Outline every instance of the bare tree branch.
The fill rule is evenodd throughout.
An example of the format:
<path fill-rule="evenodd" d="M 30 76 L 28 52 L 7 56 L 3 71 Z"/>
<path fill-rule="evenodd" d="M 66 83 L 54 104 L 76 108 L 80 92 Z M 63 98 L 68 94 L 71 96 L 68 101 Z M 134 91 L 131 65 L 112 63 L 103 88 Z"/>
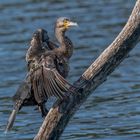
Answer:
<path fill-rule="evenodd" d="M 70 97 L 69 98 L 66 102 L 65 100 L 61 102 L 59 101 L 58 100 L 50 110 L 43 123 L 38 133 L 34 139 L 35 140 L 58 140 L 69 121 L 76 111 L 80 106 L 95 89 L 106 80 L 107 76 L 118 66 L 131 50 L 135 47 L 138 42 L 140 38 L 140 0 L 137 0 L 136 4 L 132 12 L 128 21 L 123 29 L 117 37 L 108 48 L 104 50 L 104 51 L 91 65 L 74 84 L 76 86 L 80 88 L 71 88 L 68 93 L 65 93 Z"/>

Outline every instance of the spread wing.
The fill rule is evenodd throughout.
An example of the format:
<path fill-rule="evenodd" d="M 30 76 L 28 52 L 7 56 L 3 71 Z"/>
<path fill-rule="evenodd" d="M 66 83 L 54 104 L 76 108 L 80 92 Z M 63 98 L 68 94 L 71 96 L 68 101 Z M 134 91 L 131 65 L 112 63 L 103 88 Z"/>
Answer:
<path fill-rule="evenodd" d="M 30 46 L 26 54 L 26 60 L 27 62 L 33 59 L 34 57 L 39 56 L 46 51 L 48 51 L 52 50 L 56 48 L 58 48 L 58 46 L 54 43 L 49 40 L 49 37 L 46 30 L 42 29 L 37 29 L 33 34 L 32 38 L 30 42 Z"/>
<path fill-rule="evenodd" d="M 32 38 L 30 42 L 30 46 L 28 50 L 27 49 L 26 58 L 28 69 L 29 72 L 31 68 L 32 69 L 34 68 L 34 64 L 35 66 L 38 62 L 39 60 L 40 62 L 40 58 L 42 54 L 47 53 L 47 52 L 57 48 L 59 47 L 54 43 L 50 41 L 46 30 L 42 29 L 37 29 L 33 34 Z"/>
<path fill-rule="evenodd" d="M 36 101 L 39 103 L 45 102 L 48 98 L 48 97 L 53 96 L 57 97 L 61 99 L 65 96 L 64 94 L 72 85 L 63 78 L 58 72 L 55 65 L 55 58 L 52 57 L 52 54 L 48 56 L 44 57 L 40 63 L 41 67 L 35 71 L 33 73 L 32 77 L 32 82 L 34 94 Z"/>

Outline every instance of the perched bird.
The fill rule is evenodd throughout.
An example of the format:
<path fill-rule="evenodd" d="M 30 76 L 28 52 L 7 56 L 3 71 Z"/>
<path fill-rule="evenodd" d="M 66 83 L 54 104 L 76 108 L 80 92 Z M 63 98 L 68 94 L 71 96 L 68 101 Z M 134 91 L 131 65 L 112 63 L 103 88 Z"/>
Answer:
<path fill-rule="evenodd" d="M 55 51 L 57 55 L 58 60 L 57 58 L 58 64 L 59 64 L 57 68 L 60 74 L 65 78 L 68 76 L 69 68 L 69 60 L 73 53 L 73 45 L 71 41 L 65 34 L 65 33 L 67 30 L 68 29 L 72 26 L 77 26 L 77 23 L 73 22 L 71 22 L 69 18 L 63 17 L 61 17 L 57 19 L 55 27 L 55 34 L 57 41 L 58 39 L 59 47 L 54 49 L 54 53 Z"/>
<path fill-rule="evenodd" d="M 65 97 L 64 93 L 70 88 L 71 84 L 70 84 L 64 79 L 67 77 L 69 70 L 69 63 L 68 65 L 69 60 L 72 55 L 73 51 L 73 47 L 72 43 L 69 38 L 65 36 L 65 31 L 72 26 L 76 26 L 78 24 L 73 22 L 69 19 L 65 17 L 62 17 L 57 19 L 55 27 L 55 34 L 57 39 L 59 43 L 59 47 L 50 41 L 46 31 L 42 29 L 38 29 L 33 35 L 33 37 L 30 44 L 31 44 L 29 49 L 28 50 L 26 55 L 26 59 L 28 66 L 28 73 L 25 80 L 22 82 L 13 98 L 14 100 L 14 108 L 10 117 L 7 125 L 6 130 L 7 131 L 12 128 L 14 120 L 15 120 L 16 114 L 21 108 L 22 106 L 27 105 L 38 105 L 40 112 L 41 110 L 42 116 L 47 116 L 45 115 L 49 112 L 48 111 L 45 107 L 45 103 L 50 96 L 54 96 L 59 98 L 60 99 L 64 99 Z"/>
<path fill-rule="evenodd" d="M 37 103 L 34 97 L 34 93 L 32 88 L 31 77 L 31 76 L 37 68 L 33 67 L 38 64 L 37 63 L 38 59 L 39 60 L 42 53 L 45 52 L 46 49 L 51 49 L 47 45 L 49 41 L 49 37 L 48 36 L 47 31 L 46 31 L 42 29 L 39 29 L 33 33 L 33 35 L 32 39 L 30 43 L 30 46 L 26 54 L 26 58 L 27 64 L 28 72 L 26 76 L 24 81 L 22 82 L 21 83 L 16 92 L 14 96 L 13 97 L 14 104 L 13 108 L 14 108 L 9 118 L 6 128 L 6 132 L 12 128 L 14 121 L 16 117 L 16 115 L 20 109 L 24 106 L 28 106 L 37 105 Z M 46 107 L 40 107 L 43 109 Z M 35 61 L 36 58 L 37 61 Z M 38 66 L 39 68 L 39 65 Z"/>

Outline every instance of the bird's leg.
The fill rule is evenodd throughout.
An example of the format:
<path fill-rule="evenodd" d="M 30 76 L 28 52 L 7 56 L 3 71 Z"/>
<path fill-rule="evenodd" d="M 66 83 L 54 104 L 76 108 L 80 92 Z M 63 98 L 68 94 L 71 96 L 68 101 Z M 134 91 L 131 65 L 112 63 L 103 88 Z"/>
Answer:
<path fill-rule="evenodd" d="M 42 103 L 38 105 L 39 109 L 40 113 L 41 111 L 42 117 L 45 117 L 48 113 L 48 111 L 45 106 L 45 103 Z"/>

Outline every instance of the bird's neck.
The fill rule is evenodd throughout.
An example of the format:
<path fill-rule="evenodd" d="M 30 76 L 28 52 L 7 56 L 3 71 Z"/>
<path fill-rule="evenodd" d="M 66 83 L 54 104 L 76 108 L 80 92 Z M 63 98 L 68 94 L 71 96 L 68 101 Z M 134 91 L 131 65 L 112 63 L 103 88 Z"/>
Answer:
<path fill-rule="evenodd" d="M 70 58 L 72 54 L 73 50 L 73 47 L 71 42 L 69 38 L 65 36 L 65 31 L 60 31 L 60 30 L 56 28 L 55 31 L 55 35 L 57 39 L 60 44 L 59 50 L 61 51 L 64 56 L 65 54 L 65 57 Z"/>
<path fill-rule="evenodd" d="M 56 28 L 55 31 L 55 35 L 57 39 L 60 44 L 60 45 L 64 44 L 65 40 L 64 41 L 65 37 L 65 31 L 61 30 L 58 28 Z"/>

